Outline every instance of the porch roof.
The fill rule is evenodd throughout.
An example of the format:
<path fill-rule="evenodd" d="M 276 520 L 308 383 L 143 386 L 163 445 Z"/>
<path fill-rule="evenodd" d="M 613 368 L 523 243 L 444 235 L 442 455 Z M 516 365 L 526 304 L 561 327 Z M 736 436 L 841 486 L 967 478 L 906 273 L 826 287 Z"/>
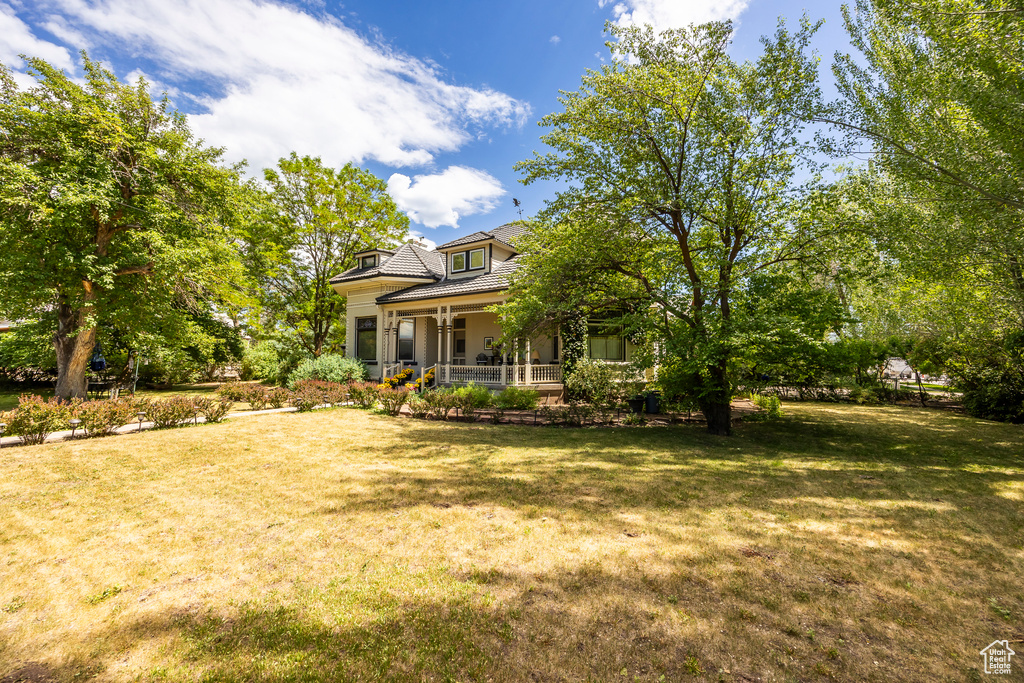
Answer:
<path fill-rule="evenodd" d="M 490 273 L 470 278 L 464 278 L 420 285 L 415 286 L 380 296 L 375 300 L 380 304 L 423 300 L 427 299 L 444 298 L 472 294 L 503 291 L 508 287 L 508 276 L 518 267 L 517 256 L 499 265 Z"/>

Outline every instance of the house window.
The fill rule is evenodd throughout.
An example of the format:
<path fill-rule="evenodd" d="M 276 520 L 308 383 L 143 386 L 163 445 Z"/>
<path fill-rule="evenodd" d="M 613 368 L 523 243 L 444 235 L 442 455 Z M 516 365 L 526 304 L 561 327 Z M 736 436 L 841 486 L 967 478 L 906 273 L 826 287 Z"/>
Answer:
<path fill-rule="evenodd" d="M 398 324 L 398 361 L 414 361 L 414 352 L 415 328 L 414 319 L 401 319 Z"/>
<path fill-rule="evenodd" d="M 589 358 L 597 360 L 619 361 L 623 360 L 623 352 L 624 346 L 622 337 L 618 330 L 599 324 L 588 325 L 588 342 Z"/>
<path fill-rule="evenodd" d="M 485 249 L 481 248 L 463 252 L 452 254 L 451 259 L 451 272 L 461 272 L 469 270 L 480 270 L 484 269 L 486 264 L 485 253 Z"/>
<path fill-rule="evenodd" d="M 377 358 L 377 317 L 356 318 L 356 357 L 364 361 L 375 362 Z"/>
<path fill-rule="evenodd" d="M 453 322 L 454 329 L 459 330 L 459 329 L 466 330 L 466 318 L 456 318 Z"/>
<path fill-rule="evenodd" d="M 374 255 L 362 257 L 361 262 L 361 268 L 371 268 L 376 266 L 376 256 Z"/>

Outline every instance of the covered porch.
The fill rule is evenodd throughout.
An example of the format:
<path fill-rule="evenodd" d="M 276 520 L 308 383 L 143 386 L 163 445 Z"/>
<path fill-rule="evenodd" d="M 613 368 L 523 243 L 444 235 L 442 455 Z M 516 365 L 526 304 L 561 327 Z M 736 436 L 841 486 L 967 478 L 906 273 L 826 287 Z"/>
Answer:
<path fill-rule="evenodd" d="M 415 308 L 389 307 L 382 310 L 385 330 L 382 378 L 390 377 L 410 367 L 415 369 L 414 377 L 422 377 L 433 371 L 435 384 L 442 385 L 472 383 L 497 388 L 509 386 L 525 386 L 541 388 L 561 388 L 562 378 L 557 335 L 525 340 L 502 348 L 499 342 L 502 330 L 498 315 L 485 309 L 501 301 L 493 299 L 466 303 L 441 303 L 427 308 L 421 304 Z"/>

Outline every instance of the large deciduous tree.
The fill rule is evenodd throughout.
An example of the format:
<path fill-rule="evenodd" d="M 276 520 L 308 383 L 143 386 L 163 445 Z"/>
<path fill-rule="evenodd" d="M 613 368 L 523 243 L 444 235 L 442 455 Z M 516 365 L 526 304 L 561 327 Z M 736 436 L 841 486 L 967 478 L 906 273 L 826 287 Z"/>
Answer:
<path fill-rule="evenodd" d="M 734 388 L 733 362 L 745 335 L 756 334 L 770 323 L 752 318 L 743 302 L 751 276 L 797 257 L 808 239 L 800 209 L 802 194 L 794 180 L 802 156 L 808 152 L 804 126 L 820 107 L 816 63 L 806 47 L 816 27 L 805 20 L 794 35 L 781 24 L 773 39 L 763 39 L 764 53 L 755 63 L 737 63 L 726 53 L 733 30 L 729 23 L 712 23 L 655 34 L 650 27 L 612 28 L 611 63 L 584 76 L 581 89 L 561 94 L 562 111 L 545 116 L 540 124 L 550 129 L 541 139 L 554 150 L 518 164 L 526 183 L 549 179 L 567 183 L 541 214 L 542 225 L 523 241 L 525 267 L 513 285 L 513 299 L 504 311 L 514 329 L 527 329 L 549 317 L 612 309 L 629 332 L 654 342 L 652 358 L 690 387 L 705 416 L 710 433 L 726 435 L 731 431 L 730 403 Z"/>
<path fill-rule="evenodd" d="M 128 86 L 83 54 L 84 84 L 38 59 L 28 60 L 36 83 L 27 89 L 18 88 L 10 71 L 0 64 L 0 278 L 0 314 L 7 318 L 51 321 L 58 373 L 56 395 L 63 398 L 86 396 L 86 368 L 93 352 L 99 323 L 116 327 L 122 335 L 166 335 L 180 330 L 190 307 L 203 308 L 214 291 L 229 284 L 235 256 L 223 226 L 238 178 L 234 170 L 220 166 L 221 151 L 195 141 L 183 116 L 169 111 L 166 99 L 155 103 L 144 80 Z"/>
<path fill-rule="evenodd" d="M 256 252 L 264 306 L 271 325 L 284 325 L 307 353 L 318 356 L 323 352 L 333 330 L 343 318 L 344 299 L 334 292 L 329 282 L 331 277 L 355 265 L 354 253 L 371 248 L 386 248 L 398 243 L 407 233 L 409 218 L 396 207 L 383 181 L 364 169 L 348 164 L 337 170 L 325 167 L 319 158 L 293 154 L 279 160 L 277 168 L 264 171 L 272 204 L 268 219 L 250 239 L 251 251 Z"/>

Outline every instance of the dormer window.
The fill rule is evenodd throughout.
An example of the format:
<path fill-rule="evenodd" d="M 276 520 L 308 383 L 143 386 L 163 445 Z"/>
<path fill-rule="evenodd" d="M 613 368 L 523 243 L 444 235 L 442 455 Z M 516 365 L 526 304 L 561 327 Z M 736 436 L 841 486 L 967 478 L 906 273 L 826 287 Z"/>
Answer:
<path fill-rule="evenodd" d="M 480 248 L 467 251 L 455 253 L 451 255 L 451 272 L 455 273 L 467 271 L 480 270 L 486 268 L 485 249 Z"/>
<path fill-rule="evenodd" d="M 377 265 L 377 255 L 370 255 L 362 257 L 361 262 L 361 268 L 371 268 Z"/>

